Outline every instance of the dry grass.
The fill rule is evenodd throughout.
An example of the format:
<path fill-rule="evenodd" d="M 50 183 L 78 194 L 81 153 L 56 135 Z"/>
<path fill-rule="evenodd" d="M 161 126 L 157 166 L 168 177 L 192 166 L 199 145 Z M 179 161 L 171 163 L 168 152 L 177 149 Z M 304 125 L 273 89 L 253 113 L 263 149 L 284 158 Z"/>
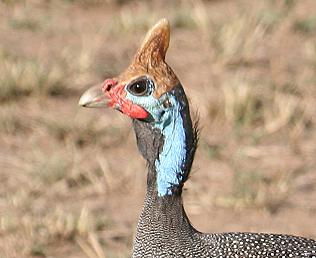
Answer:
<path fill-rule="evenodd" d="M 116 75 L 126 67 L 146 30 L 159 18 L 165 16 L 170 19 L 173 31 L 168 60 L 178 75 L 191 99 L 192 106 L 200 110 L 202 124 L 201 143 L 185 197 L 186 207 L 194 224 L 202 231 L 270 231 L 315 237 L 316 162 L 315 157 L 316 46 L 315 5 L 314 0 L 298 1 L 163 1 L 36 1 L 0 1 L 0 145 L 0 257 L 87 257 L 92 258 L 129 257 L 134 232 L 145 189 L 145 166 L 137 152 L 129 120 L 113 111 L 82 110 L 76 106 L 81 92 L 91 84 Z"/>

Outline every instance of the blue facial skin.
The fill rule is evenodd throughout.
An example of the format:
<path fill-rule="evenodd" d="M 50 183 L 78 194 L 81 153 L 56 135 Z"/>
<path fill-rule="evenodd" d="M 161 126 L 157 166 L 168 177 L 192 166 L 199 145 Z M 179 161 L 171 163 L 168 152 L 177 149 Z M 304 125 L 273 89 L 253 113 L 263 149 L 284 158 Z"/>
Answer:
<path fill-rule="evenodd" d="M 180 184 L 183 178 L 183 168 L 185 163 L 186 153 L 186 137 L 181 114 L 182 108 L 180 104 L 172 93 L 171 91 L 164 94 L 158 99 L 154 98 L 152 94 L 154 90 L 154 85 L 152 81 L 148 79 L 148 93 L 143 96 L 136 96 L 132 94 L 127 90 L 126 98 L 134 103 L 143 107 L 146 111 L 150 113 L 153 119 L 152 126 L 160 130 L 164 137 L 164 145 L 162 150 L 155 162 L 157 177 L 157 182 L 158 196 L 172 195 L 172 187 Z M 166 101 L 170 102 L 167 105 L 162 104 Z"/>

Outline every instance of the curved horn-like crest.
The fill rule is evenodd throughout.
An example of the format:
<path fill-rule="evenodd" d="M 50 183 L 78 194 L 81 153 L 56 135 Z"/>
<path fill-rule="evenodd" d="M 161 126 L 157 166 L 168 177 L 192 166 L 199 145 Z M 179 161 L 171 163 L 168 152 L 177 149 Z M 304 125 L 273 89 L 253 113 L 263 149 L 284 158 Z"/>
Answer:
<path fill-rule="evenodd" d="M 122 83 L 127 83 L 133 79 L 144 75 L 148 75 L 154 80 L 156 84 L 156 88 L 154 94 L 155 97 L 158 98 L 164 93 L 169 90 L 170 90 L 180 82 L 170 67 L 166 64 L 165 59 L 167 49 L 168 49 L 170 37 L 170 27 L 169 23 L 167 19 L 161 19 L 150 29 L 145 38 L 141 46 L 138 50 L 132 62 L 125 72 L 119 76 L 119 80 Z"/>
<path fill-rule="evenodd" d="M 169 23 L 167 19 L 162 19 L 156 23 L 150 30 L 146 35 L 141 46 L 138 50 L 134 58 L 134 62 L 139 62 L 143 65 L 150 65 L 153 67 L 157 66 L 158 63 L 165 60 L 165 56 L 169 45 L 170 37 L 170 27 Z"/>

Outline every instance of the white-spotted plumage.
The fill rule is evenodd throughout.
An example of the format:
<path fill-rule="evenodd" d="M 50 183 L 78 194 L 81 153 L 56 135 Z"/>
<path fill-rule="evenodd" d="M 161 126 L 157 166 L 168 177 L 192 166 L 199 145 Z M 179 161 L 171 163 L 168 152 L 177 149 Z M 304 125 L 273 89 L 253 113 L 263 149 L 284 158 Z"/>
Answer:
<path fill-rule="evenodd" d="M 134 244 L 133 258 L 160 258 L 164 257 L 209 258 L 309 258 L 316 258 L 316 242 L 311 239 L 288 235 L 255 233 L 241 233 L 237 232 L 225 233 L 204 234 L 195 230 L 188 220 L 179 197 L 171 196 L 161 198 L 156 195 L 153 190 L 149 189 L 140 219 Z"/>

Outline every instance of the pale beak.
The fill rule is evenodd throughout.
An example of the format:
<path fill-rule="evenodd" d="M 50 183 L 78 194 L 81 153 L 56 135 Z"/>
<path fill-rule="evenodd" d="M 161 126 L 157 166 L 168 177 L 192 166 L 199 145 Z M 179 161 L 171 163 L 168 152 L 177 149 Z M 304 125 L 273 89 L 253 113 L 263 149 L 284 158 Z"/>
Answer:
<path fill-rule="evenodd" d="M 102 84 L 99 84 L 90 88 L 86 91 L 83 94 L 80 98 L 79 102 L 79 106 L 91 108 L 97 108 L 108 107 L 108 104 L 110 100 L 103 92 L 102 89 Z"/>

